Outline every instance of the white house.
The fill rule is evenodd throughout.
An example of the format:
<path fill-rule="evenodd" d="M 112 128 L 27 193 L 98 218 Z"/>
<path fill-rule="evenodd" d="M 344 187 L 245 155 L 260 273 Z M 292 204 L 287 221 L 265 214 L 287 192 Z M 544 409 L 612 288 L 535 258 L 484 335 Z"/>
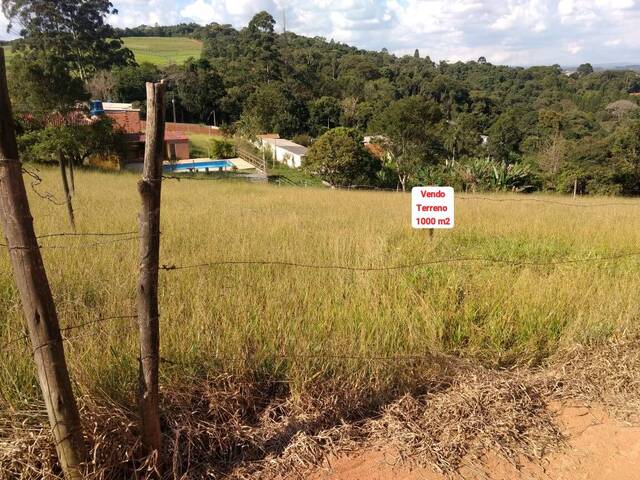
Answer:
<path fill-rule="evenodd" d="M 265 135 L 258 138 L 262 147 L 270 150 L 274 156 L 275 160 L 292 168 L 300 168 L 307 153 L 308 148 L 291 141 L 280 138 L 274 138 L 270 135 Z"/>

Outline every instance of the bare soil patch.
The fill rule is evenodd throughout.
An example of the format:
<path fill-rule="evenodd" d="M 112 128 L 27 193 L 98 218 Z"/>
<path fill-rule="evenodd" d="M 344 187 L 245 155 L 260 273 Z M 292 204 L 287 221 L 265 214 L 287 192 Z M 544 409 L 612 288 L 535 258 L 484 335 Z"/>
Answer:
<path fill-rule="evenodd" d="M 403 390 L 389 390 L 367 382 L 351 384 L 322 379 L 296 395 L 286 383 L 269 379 L 224 377 L 194 378 L 182 385 L 163 390 L 163 428 L 169 463 L 163 467 L 166 479 L 285 479 L 294 478 L 358 480 L 419 479 L 619 479 L 635 478 L 640 464 L 640 427 L 636 424 L 640 391 L 640 358 L 635 339 L 615 342 L 599 348 L 582 348 L 568 352 L 544 367 L 495 370 L 456 358 L 438 356 L 412 367 L 412 382 Z M 79 400 L 93 462 L 87 468 L 87 479 L 155 478 L 154 458 L 145 458 L 140 451 L 135 410 L 121 405 L 98 403 L 85 396 Z M 33 410 L 0 415 L 0 478 L 53 479 L 60 475 L 42 407 L 35 405 Z"/>
<path fill-rule="evenodd" d="M 317 470 L 308 476 L 309 480 L 484 480 L 510 480 L 514 479 L 529 480 L 629 480 L 636 479 L 640 468 L 640 427 L 613 418 L 601 405 L 555 404 L 550 408 L 557 416 L 558 424 L 567 441 L 565 447 L 538 462 L 523 460 L 518 466 L 493 452 L 485 455 L 482 460 L 471 465 L 463 464 L 459 470 L 453 474 L 440 473 L 429 467 L 411 467 L 403 462 L 399 450 L 386 447 L 363 449 L 348 456 L 328 458 L 326 467 Z"/>

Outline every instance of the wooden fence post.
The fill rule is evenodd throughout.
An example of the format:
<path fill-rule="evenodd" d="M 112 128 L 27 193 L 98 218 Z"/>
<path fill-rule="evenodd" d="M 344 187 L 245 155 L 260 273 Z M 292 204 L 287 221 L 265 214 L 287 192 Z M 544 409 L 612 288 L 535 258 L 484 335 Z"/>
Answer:
<path fill-rule="evenodd" d="M 71 226 L 74 231 L 76 231 L 75 219 L 72 202 L 72 195 L 70 190 L 66 172 L 66 160 L 63 153 L 61 151 L 59 154 L 59 164 L 63 188 L 69 221 Z"/>
<path fill-rule="evenodd" d="M 11 107 L 7 86 L 4 53 L 0 48 L 0 217 L 13 268 L 14 278 L 19 291 L 31 342 L 39 380 L 53 434 L 59 461 L 66 479 L 79 480 L 83 478 L 83 463 L 87 458 L 87 451 L 84 442 L 79 414 L 73 393 L 65 359 L 62 338 L 54 302 L 34 230 L 30 209 L 22 175 L 22 165 L 19 159 Z"/>
<path fill-rule="evenodd" d="M 142 179 L 138 183 L 138 189 L 141 197 L 140 228 L 140 256 L 137 304 L 140 340 L 140 363 L 139 400 L 142 426 L 143 442 L 149 453 L 157 452 L 158 463 L 162 465 L 162 441 L 160 423 L 159 398 L 159 329 L 158 284 L 160 234 L 160 215 L 162 164 L 164 153 L 164 83 L 146 83 L 147 102 L 146 141 Z"/>

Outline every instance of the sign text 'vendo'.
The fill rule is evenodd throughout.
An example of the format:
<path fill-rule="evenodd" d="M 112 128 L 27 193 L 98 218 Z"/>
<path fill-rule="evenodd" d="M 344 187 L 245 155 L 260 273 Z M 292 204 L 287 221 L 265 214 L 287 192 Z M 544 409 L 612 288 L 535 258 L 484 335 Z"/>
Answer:
<path fill-rule="evenodd" d="M 414 187 L 412 190 L 412 224 L 413 228 L 425 228 L 429 229 L 438 228 L 454 228 L 454 188 L 448 187 L 426 186 L 428 187 Z"/>

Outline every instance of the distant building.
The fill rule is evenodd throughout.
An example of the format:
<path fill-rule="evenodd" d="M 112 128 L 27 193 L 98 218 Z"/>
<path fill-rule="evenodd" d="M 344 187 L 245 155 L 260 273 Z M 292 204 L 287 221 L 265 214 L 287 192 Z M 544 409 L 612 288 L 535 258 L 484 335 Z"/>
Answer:
<path fill-rule="evenodd" d="M 272 153 L 275 160 L 292 168 L 297 168 L 301 167 L 308 150 L 307 148 L 292 141 L 280 138 L 275 134 L 259 135 L 259 143 L 262 148 L 268 148 Z"/>
<path fill-rule="evenodd" d="M 143 131 L 141 124 L 140 113 L 140 109 L 133 108 L 132 104 L 104 102 L 102 105 L 102 113 L 115 121 L 113 122 L 127 134 L 137 134 Z M 92 114 L 94 110 L 92 105 Z"/>
<path fill-rule="evenodd" d="M 125 103 L 101 102 L 95 101 L 91 103 L 91 111 L 93 114 L 104 115 L 114 120 L 114 123 L 126 134 L 128 142 L 125 163 L 134 163 L 143 161 L 145 144 L 146 141 L 144 129 L 145 125 L 140 118 L 140 109 L 133 108 L 133 104 Z M 165 145 L 165 159 L 170 160 L 184 160 L 190 158 L 189 143 L 188 137 L 184 133 L 165 129 L 164 141 Z"/>

